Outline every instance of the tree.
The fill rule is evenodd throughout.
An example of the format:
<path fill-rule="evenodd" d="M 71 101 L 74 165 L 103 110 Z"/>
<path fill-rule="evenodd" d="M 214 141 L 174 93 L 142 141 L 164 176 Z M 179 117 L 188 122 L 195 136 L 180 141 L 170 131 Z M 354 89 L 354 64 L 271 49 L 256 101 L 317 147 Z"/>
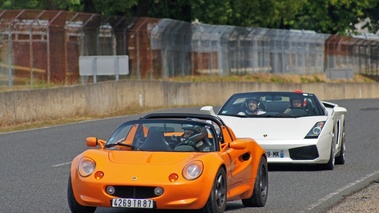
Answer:
<path fill-rule="evenodd" d="M 192 10 L 192 20 L 197 19 L 201 22 L 211 24 L 222 24 L 238 26 L 257 27 L 273 27 L 278 28 L 286 26 L 288 21 L 292 20 L 307 0 L 227 0 L 223 1 L 213 0 L 191 0 Z"/>
<path fill-rule="evenodd" d="M 159 18 L 168 18 L 190 22 L 192 19 L 192 11 L 191 4 L 193 0 L 184 1 L 172 0 L 139 0 L 137 5 L 133 8 L 136 12 L 133 14 L 138 17 L 139 16 Z"/>
<path fill-rule="evenodd" d="M 0 9 L 8 9 L 12 10 L 19 9 L 31 9 L 52 10 L 68 10 L 75 11 L 80 10 L 81 1 L 79 0 L 22 0 L 24 1 L 18 0 L 0 0 Z M 88 0 L 86 1 L 90 1 L 92 0 Z"/>
<path fill-rule="evenodd" d="M 361 18 L 365 18 L 366 16 L 364 12 L 366 9 L 371 8 L 376 5 L 372 5 L 373 0 L 310 0 L 305 3 L 303 11 L 297 14 L 295 20 L 289 25 L 293 28 L 298 29 L 306 29 L 313 30 L 319 32 L 334 34 L 337 33 L 344 34 L 347 32 L 355 32 L 355 24 L 359 22 Z M 379 12 L 377 8 L 375 11 Z"/>
<path fill-rule="evenodd" d="M 379 28 L 379 0 L 221 0 L 188 0 L 184 1 L 180 0 L 22 0 L 0 0 L 0 9 L 31 9 L 54 10 L 66 10 L 79 12 L 96 13 L 104 15 L 112 15 L 134 17 L 168 18 L 190 22 L 196 20 L 206 24 L 225 25 L 230 25 L 246 27 L 254 27 L 284 29 L 301 29 L 333 34 L 338 33 L 355 32 L 355 24 L 366 18 L 370 18 L 371 22 L 366 27 L 372 32 L 376 32 Z"/>
<path fill-rule="evenodd" d="M 43 8 L 38 8 L 39 4 L 39 1 L 37 0 L 15 1 L 17 0 L 0 0 L 0 4 L 2 9 L 41 9 Z"/>
<path fill-rule="evenodd" d="M 362 27 L 364 27 L 370 32 L 375 33 L 379 31 L 379 0 L 372 0 L 369 4 L 370 6 L 365 9 L 364 10 L 364 16 L 360 18 L 363 21 L 367 19 L 370 20 Z"/>

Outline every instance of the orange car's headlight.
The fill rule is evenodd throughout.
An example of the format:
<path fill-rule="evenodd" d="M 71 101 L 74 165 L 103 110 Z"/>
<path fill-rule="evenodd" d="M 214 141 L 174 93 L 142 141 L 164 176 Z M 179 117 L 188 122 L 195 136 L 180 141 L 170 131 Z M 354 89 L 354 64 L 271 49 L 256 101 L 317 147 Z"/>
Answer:
<path fill-rule="evenodd" d="M 198 178 L 202 174 L 203 170 L 204 167 L 202 162 L 200 161 L 193 161 L 185 166 L 183 170 L 183 177 L 188 180 L 193 180 Z"/>
<path fill-rule="evenodd" d="M 96 165 L 95 161 L 87 157 L 85 157 L 81 159 L 79 163 L 79 169 L 78 167 L 79 173 L 82 177 L 86 177 L 90 175 L 94 172 Z"/>

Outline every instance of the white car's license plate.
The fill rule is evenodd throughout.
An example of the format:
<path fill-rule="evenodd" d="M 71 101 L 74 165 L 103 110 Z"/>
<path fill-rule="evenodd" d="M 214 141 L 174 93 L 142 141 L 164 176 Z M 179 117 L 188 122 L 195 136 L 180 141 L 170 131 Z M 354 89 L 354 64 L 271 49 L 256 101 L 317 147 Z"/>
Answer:
<path fill-rule="evenodd" d="M 139 199 L 121 198 L 114 198 L 116 199 L 112 199 L 112 207 L 129 208 L 154 208 L 154 201 L 150 199 Z"/>
<path fill-rule="evenodd" d="M 282 158 L 286 157 L 286 152 L 283 150 L 266 150 L 266 151 L 268 158 Z"/>

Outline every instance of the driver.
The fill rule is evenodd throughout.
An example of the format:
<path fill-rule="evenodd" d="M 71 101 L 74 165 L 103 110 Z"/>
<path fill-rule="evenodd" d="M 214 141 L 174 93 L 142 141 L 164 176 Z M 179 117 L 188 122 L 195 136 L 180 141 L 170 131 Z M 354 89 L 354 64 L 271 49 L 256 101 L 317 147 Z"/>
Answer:
<path fill-rule="evenodd" d="M 290 99 L 290 107 L 287 108 L 284 112 L 285 114 L 290 112 L 292 108 L 293 109 L 297 109 L 295 108 L 299 109 L 303 108 L 303 98 L 300 96 L 296 96 L 291 98 Z"/>
<path fill-rule="evenodd" d="M 184 124 L 183 123 L 182 128 L 184 130 L 184 134 L 183 134 L 180 139 L 182 141 L 178 143 L 174 149 L 174 150 L 179 151 L 210 151 L 210 145 L 212 145 L 208 143 L 206 139 L 207 139 L 208 133 L 205 127 L 197 125 L 188 124 Z"/>

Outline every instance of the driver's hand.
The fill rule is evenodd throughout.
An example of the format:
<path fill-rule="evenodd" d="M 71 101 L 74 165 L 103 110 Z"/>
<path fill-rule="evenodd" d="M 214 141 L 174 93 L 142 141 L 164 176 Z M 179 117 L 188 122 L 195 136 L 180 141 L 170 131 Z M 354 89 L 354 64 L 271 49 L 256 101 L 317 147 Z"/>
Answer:
<path fill-rule="evenodd" d="M 190 140 L 186 140 L 185 143 L 189 145 L 194 146 L 196 144 L 193 140 L 189 139 Z"/>

